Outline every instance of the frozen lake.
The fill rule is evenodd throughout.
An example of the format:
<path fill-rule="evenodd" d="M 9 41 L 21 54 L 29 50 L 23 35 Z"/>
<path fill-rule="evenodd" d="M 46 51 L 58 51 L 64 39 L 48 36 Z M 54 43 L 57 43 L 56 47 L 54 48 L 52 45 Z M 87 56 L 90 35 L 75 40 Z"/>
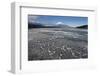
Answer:
<path fill-rule="evenodd" d="M 28 32 L 28 59 L 29 61 L 34 60 L 46 60 L 61 59 L 73 59 L 88 58 L 88 49 L 87 51 L 88 47 L 87 48 L 88 44 L 88 40 L 87 42 L 88 38 L 87 40 L 88 33 L 87 29 L 79 29 L 70 27 L 68 28 L 37 28 L 29 29 Z"/>

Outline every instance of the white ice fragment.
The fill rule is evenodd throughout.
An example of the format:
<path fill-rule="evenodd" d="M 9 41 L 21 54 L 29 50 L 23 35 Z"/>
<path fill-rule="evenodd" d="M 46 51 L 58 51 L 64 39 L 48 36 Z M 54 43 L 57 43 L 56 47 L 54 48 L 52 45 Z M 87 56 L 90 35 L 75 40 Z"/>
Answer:
<path fill-rule="evenodd" d="M 56 51 L 53 51 L 54 54 Z"/>
<path fill-rule="evenodd" d="M 71 48 L 66 48 L 69 50 L 71 50 Z"/>
<path fill-rule="evenodd" d="M 49 53 L 52 53 L 50 52 L 52 51 L 48 50 Z"/>
<path fill-rule="evenodd" d="M 53 53 L 49 53 L 49 55 L 53 55 Z"/>
<path fill-rule="evenodd" d="M 61 57 L 63 54 L 60 54 Z"/>

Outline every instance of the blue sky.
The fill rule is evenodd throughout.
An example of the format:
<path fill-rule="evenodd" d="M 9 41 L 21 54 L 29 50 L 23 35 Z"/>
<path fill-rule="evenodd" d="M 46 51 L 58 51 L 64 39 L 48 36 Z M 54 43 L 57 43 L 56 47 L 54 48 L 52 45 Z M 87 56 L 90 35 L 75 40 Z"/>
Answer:
<path fill-rule="evenodd" d="M 35 22 L 45 24 L 50 25 L 54 24 L 52 25 L 59 24 L 63 24 L 75 27 L 75 26 L 79 26 L 88 24 L 88 17 L 84 17 L 74 16 L 49 16 L 39 15 L 41 16 L 37 15 L 29 15 L 28 17 L 28 21 L 34 23 Z"/>

